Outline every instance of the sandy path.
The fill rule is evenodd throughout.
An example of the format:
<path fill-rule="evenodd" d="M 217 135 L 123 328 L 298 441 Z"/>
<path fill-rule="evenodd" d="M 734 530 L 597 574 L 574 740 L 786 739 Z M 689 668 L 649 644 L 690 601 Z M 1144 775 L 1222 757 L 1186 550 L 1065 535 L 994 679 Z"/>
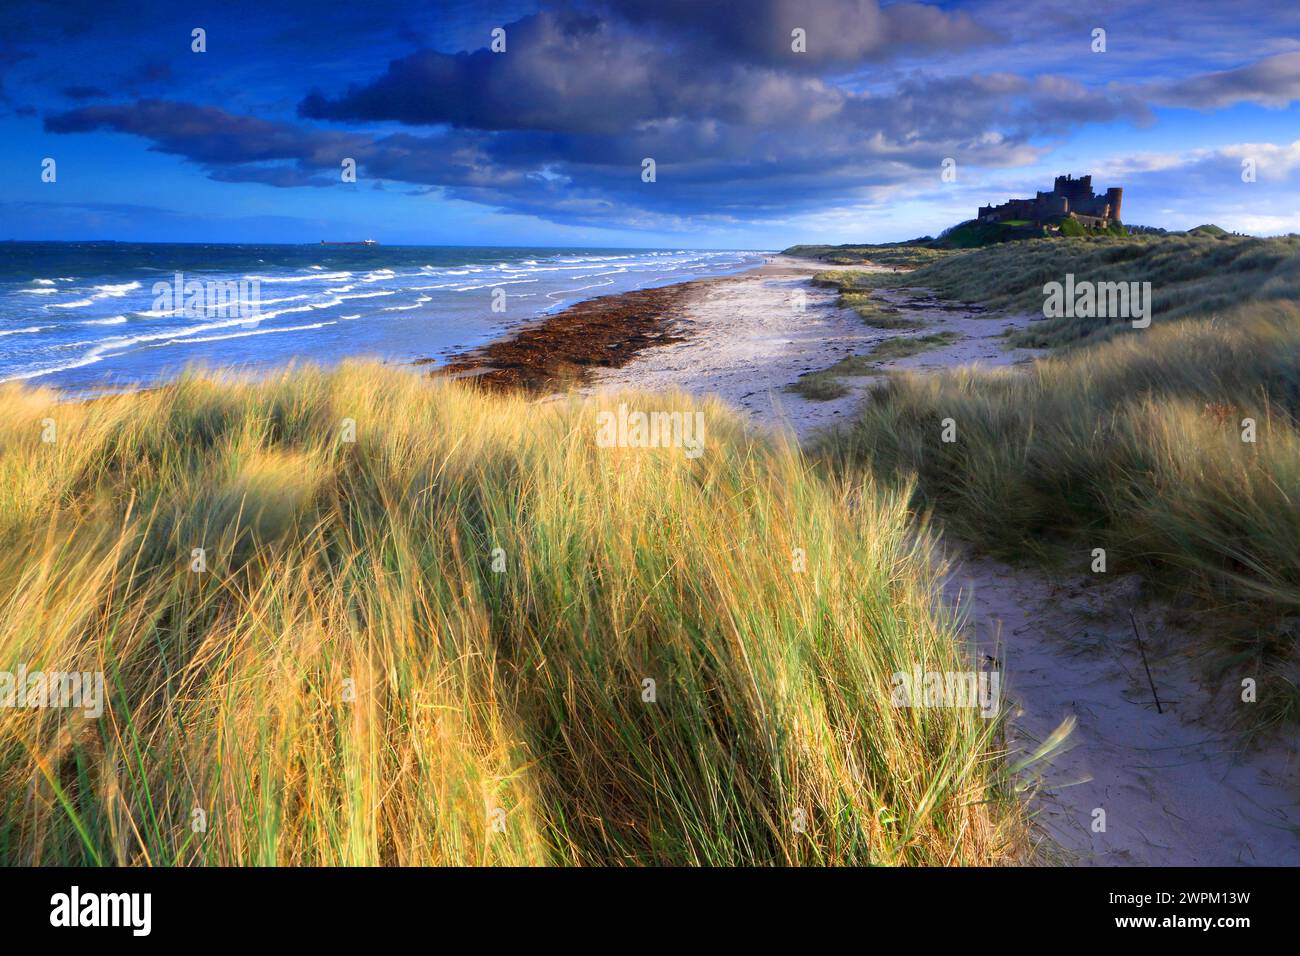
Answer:
<path fill-rule="evenodd" d="M 1198 680 L 1189 637 L 1166 623 L 1160 605 L 1141 600 L 1139 578 L 1085 574 L 1056 578 L 1037 570 L 1016 569 L 988 559 L 966 558 L 947 582 L 947 598 L 963 609 L 981 661 L 986 654 L 1001 662 L 1003 699 L 1012 712 L 1009 743 L 1014 755 L 1032 755 L 1064 721 L 1074 721 L 1074 729 L 1058 751 L 1021 774 L 1035 822 L 1061 852 L 1062 862 L 1099 865 L 1292 865 L 1300 864 L 1300 765 L 1294 741 L 1275 739 L 1262 748 L 1244 751 L 1224 728 L 1226 715 L 1210 707 L 1214 685 Z M 1144 650 L 1164 713 L 1158 713 L 1129 616 L 1131 608 L 1142 631 Z M 1105 811 L 1105 832 L 1093 831 L 1096 810 Z"/>
<path fill-rule="evenodd" d="M 945 589 L 946 599 L 964 609 L 976 653 L 998 659 L 1011 712 L 1012 761 L 1037 750 L 1065 720 L 1074 723 L 1062 746 L 1021 773 L 1030 812 L 1044 837 L 1041 855 L 1047 861 L 1108 865 L 1300 865 L 1300 766 L 1294 741 L 1275 740 L 1243 754 L 1223 731 L 1223 714 L 1209 714 L 1210 689 L 1200 683 L 1187 651 L 1194 641 L 1165 623 L 1159 605 L 1139 601 L 1137 578 L 1080 577 L 1060 580 L 1038 570 L 1016 569 L 984 558 L 958 561 Z M 778 256 L 768 266 L 706 284 L 681 321 L 685 341 L 644 352 L 625 368 L 598 372 L 593 387 L 679 388 L 699 394 L 718 393 L 764 428 L 792 427 L 800 437 L 850 415 L 875 377 L 845 379 L 852 392 L 841 399 L 818 403 L 781 391 L 803 372 L 828 367 L 849 354 L 864 354 L 885 337 L 953 331 L 961 337 L 951 345 L 884 365 L 921 370 L 967 364 L 1004 365 L 1025 361 L 1035 352 L 1004 349 L 997 337 L 1007 326 L 1023 327 L 1030 317 L 992 319 L 946 308 L 911 289 L 881 293 L 907 317 L 921 320 L 927 327 L 914 333 L 873 329 L 836 304 L 836 292 L 812 287 L 807 278 L 827 266 Z M 1135 608 L 1164 713 L 1157 714 L 1128 615 Z M 1096 809 L 1105 810 L 1105 832 L 1093 832 Z M 794 294 L 804 290 L 806 311 L 794 308 Z"/>

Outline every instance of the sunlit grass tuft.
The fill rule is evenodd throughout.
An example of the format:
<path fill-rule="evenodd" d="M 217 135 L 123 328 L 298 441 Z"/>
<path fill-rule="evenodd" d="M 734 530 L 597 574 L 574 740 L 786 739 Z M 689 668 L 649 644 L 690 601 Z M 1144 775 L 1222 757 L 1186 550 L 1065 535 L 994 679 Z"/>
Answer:
<path fill-rule="evenodd" d="M 956 622 L 935 609 L 936 567 L 906 508 L 910 490 L 818 478 L 796 450 L 753 438 L 722 405 L 676 396 L 627 395 L 535 405 L 364 363 L 326 373 L 309 367 L 257 382 L 188 377 L 154 391 L 78 404 L 12 385 L 2 390 L 9 414 L 0 426 L 0 669 L 103 670 L 110 698 L 98 722 L 55 709 L 0 708 L 0 861 L 27 864 L 983 864 L 1004 861 L 1018 844 L 1015 811 L 1001 800 L 996 742 L 1000 725 L 971 710 L 890 706 L 891 675 L 897 670 L 964 670 Z M 692 461 L 681 449 L 599 448 L 595 412 L 621 401 L 649 410 L 700 410 L 706 415 L 705 454 Z M 55 421 L 56 441 L 41 442 L 43 420 Z"/>

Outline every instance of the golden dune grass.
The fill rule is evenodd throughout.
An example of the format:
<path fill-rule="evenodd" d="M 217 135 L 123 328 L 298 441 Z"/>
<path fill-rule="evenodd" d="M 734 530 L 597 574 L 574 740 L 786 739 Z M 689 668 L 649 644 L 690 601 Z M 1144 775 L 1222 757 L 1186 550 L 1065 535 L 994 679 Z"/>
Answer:
<path fill-rule="evenodd" d="M 692 461 L 680 449 L 598 448 L 594 399 L 530 404 L 374 365 L 352 364 L 328 373 L 306 367 L 258 382 L 189 377 L 150 392 L 83 403 L 59 403 L 51 393 L 6 386 L 0 439 L 0 669 L 103 670 L 110 699 L 98 722 L 57 709 L 0 709 L 0 859 L 10 864 L 984 864 L 1004 861 L 1020 838 L 1015 812 L 1003 798 L 995 746 L 1000 724 L 967 709 L 891 707 L 890 675 L 897 670 L 963 670 L 955 621 L 934 609 L 935 569 L 906 507 L 909 491 L 817 478 L 796 450 L 754 439 L 722 405 L 676 396 L 611 396 L 600 404 L 706 413 L 705 454 Z M 53 419 L 56 440 L 42 443 L 42 420 Z M 192 571 L 195 547 L 204 549 L 205 571 Z"/>
<path fill-rule="evenodd" d="M 1300 310 L 1292 301 L 1252 302 L 1214 319 L 1174 321 L 1037 362 L 1030 371 L 958 369 L 937 375 L 895 375 L 867 400 L 854 423 L 824 440 L 817 451 L 838 475 L 862 469 L 877 478 L 914 484 L 918 507 L 934 507 L 963 535 L 1006 556 L 1046 548 L 1069 567 L 1087 571 L 1093 547 L 1106 548 L 1113 572 L 1138 571 L 1243 620 L 1243 626 L 1218 635 L 1221 652 L 1259 657 L 1280 664 L 1270 675 L 1281 712 L 1300 713 L 1294 673 L 1300 592 Z M 952 419 L 957 440 L 941 441 L 942 420 Z"/>

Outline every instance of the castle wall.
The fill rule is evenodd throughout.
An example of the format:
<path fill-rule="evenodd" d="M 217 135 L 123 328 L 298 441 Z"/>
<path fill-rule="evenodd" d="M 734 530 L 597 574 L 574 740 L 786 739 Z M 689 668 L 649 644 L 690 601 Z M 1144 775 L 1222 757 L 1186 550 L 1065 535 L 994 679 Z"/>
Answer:
<path fill-rule="evenodd" d="M 1038 191 L 1034 199 L 1014 199 L 997 206 L 983 206 L 978 208 L 978 219 L 991 222 L 1021 219 L 1040 221 L 1045 219 L 1069 215 L 1088 220 L 1090 224 L 1104 225 L 1111 220 L 1119 220 L 1122 200 L 1122 188 L 1112 187 L 1103 195 L 1094 195 L 1090 175 L 1075 178 L 1065 175 L 1056 177 L 1053 192 Z"/>

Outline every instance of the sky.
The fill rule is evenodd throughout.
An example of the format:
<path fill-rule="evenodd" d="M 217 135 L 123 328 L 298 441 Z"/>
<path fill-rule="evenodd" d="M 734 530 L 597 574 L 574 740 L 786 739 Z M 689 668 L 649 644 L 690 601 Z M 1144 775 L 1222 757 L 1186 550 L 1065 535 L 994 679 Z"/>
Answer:
<path fill-rule="evenodd" d="M 1300 230 L 1300 3 L 983 1 L 924 4 L 847 0 L 471 0 L 219 3 L 7 0 L 0 22 L 0 239 L 232 242 L 309 242 L 374 238 L 386 244 L 516 245 L 777 249 L 796 243 L 886 242 L 933 234 L 974 215 L 978 206 L 1048 189 L 1057 174 L 1092 175 L 1095 189 L 1123 186 L 1125 222 L 1180 230 L 1208 222 L 1259 236 Z"/>

